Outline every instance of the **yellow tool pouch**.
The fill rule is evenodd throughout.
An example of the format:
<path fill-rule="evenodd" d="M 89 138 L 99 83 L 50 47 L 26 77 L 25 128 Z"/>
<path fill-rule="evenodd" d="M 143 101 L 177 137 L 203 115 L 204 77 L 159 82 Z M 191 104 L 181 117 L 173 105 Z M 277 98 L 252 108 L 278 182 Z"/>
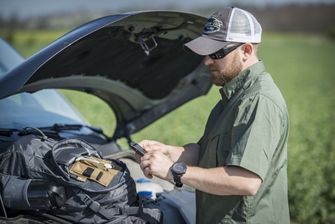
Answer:
<path fill-rule="evenodd" d="M 101 159 L 94 157 L 84 157 L 82 158 L 78 158 L 69 168 L 69 172 L 74 175 L 75 175 L 77 180 L 84 182 L 88 179 L 96 182 L 104 186 L 108 186 L 109 184 L 112 180 L 114 176 L 118 173 L 118 169 L 113 169 L 110 161 Z"/>

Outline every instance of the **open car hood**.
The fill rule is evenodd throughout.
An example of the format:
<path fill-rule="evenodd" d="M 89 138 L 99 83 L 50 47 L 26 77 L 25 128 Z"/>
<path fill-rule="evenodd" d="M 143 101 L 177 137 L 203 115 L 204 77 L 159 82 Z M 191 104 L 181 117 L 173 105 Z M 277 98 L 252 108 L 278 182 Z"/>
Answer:
<path fill-rule="evenodd" d="M 0 98 L 21 92 L 33 92 L 48 88 L 80 90 L 95 95 L 104 100 L 116 112 L 117 124 L 115 138 L 127 136 L 143 128 L 184 103 L 208 92 L 211 86 L 211 80 L 208 70 L 202 63 L 202 57 L 187 51 L 183 48 L 183 44 L 198 36 L 201 32 L 206 21 L 204 17 L 187 13 L 163 11 L 155 11 L 151 12 L 139 12 L 109 16 L 98 19 L 83 25 L 64 35 L 4 75 L 0 80 Z"/>

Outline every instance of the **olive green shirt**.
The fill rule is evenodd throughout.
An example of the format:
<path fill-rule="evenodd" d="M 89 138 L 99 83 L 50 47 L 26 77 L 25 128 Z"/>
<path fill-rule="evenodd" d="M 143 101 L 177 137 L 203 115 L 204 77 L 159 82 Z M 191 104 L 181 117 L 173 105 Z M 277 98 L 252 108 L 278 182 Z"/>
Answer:
<path fill-rule="evenodd" d="M 197 224 L 234 223 L 253 223 L 266 224 L 275 223 L 282 224 L 289 223 L 289 214 L 287 190 L 287 146 L 289 121 L 287 109 L 282 95 L 269 74 L 265 72 L 265 68 L 262 62 L 260 61 L 242 72 L 223 87 L 220 91 L 222 98 L 212 110 L 206 125 L 204 134 L 199 142 L 200 146 L 200 154 L 198 163 L 199 167 L 210 168 L 224 166 L 239 166 L 256 174 L 263 180 L 260 188 L 255 196 L 241 196 L 237 195 L 227 196 L 214 195 L 198 191 L 196 192 L 197 212 Z"/>

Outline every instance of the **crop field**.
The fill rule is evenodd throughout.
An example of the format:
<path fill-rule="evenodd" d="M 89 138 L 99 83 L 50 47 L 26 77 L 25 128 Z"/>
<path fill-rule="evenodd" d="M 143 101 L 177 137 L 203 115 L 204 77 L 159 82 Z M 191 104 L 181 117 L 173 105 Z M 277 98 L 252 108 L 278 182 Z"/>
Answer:
<path fill-rule="evenodd" d="M 263 42 L 260 48 L 260 57 L 264 62 L 268 71 L 273 77 L 285 97 L 290 117 L 289 158 L 288 166 L 290 211 L 293 223 L 335 223 L 335 177 L 334 173 L 335 167 L 335 83 L 335 41 L 329 39 L 324 36 L 292 33 L 264 33 Z M 219 99 L 218 87 L 213 87 L 208 95 L 196 99 L 179 108 L 133 136 L 134 141 L 139 141 L 143 139 L 154 139 L 170 144 L 180 145 L 196 141 L 201 137 L 207 117 L 211 109 Z M 113 114 L 102 102 L 91 102 L 89 97 L 84 94 L 80 95 L 74 94 L 70 91 L 62 91 L 83 114 L 86 119 L 94 125 L 102 127 L 108 135 L 112 135 L 115 124 Z M 18 31 L 14 36 L 13 44 L 26 58 L 64 33 L 63 31 Z"/>

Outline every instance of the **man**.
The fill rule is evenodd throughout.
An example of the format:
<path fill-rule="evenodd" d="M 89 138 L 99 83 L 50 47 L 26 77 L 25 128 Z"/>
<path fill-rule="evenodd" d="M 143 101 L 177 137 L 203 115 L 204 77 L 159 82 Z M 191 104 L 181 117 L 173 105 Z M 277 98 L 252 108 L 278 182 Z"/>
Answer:
<path fill-rule="evenodd" d="M 219 90 L 222 98 L 213 109 L 208 119 L 203 136 L 198 143 L 189 144 L 182 147 L 173 146 L 154 141 L 145 140 L 139 143 L 146 151 L 145 155 L 140 159 L 140 166 L 144 173 L 148 177 L 156 176 L 167 180 L 174 180 L 178 187 L 186 184 L 196 189 L 197 223 L 289 223 L 289 214 L 287 192 L 287 159 L 288 113 L 283 97 L 269 74 L 265 72 L 263 62 L 259 60 L 257 55 L 258 45 L 261 41 L 261 27 L 255 18 L 249 13 L 238 8 L 225 8 L 211 15 L 201 36 L 184 45 L 199 55 L 205 55 L 204 64 L 208 66 L 212 74 L 213 84 L 223 87 Z"/>

